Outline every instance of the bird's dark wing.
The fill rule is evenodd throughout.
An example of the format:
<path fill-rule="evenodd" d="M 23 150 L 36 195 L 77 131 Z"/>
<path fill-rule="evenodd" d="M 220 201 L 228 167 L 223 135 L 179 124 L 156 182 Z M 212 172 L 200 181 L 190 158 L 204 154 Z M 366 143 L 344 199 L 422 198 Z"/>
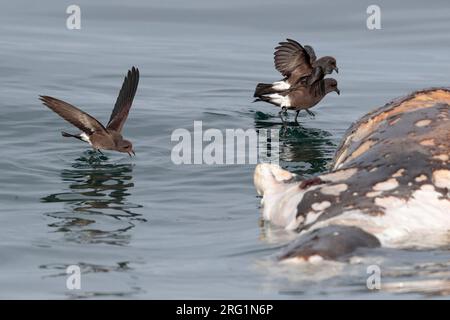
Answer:
<path fill-rule="evenodd" d="M 286 42 L 280 42 L 275 51 L 274 56 L 275 67 L 284 77 L 289 77 L 294 71 L 301 76 L 303 75 L 307 75 L 311 72 L 312 66 L 311 67 L 310 57 L 307 51 L 297 42 L 288 38 Z"/>
<path fill-rule="evenodd" d="M 64 119 L 78 128 L 82 131 L 89 135 L 95 132 L 106 132 L 105 127 L 97 120 L 93 117 L 79 109 L 70 104 L 58 99 L 48 96 L 40 96 L 40 100 L 44 103 L 43 104 L 59 115 Z"/>
<path fill-rule="evenodd" d="M 139 70 L 133 66 L 132 69 L 128 71 L 128 73 L 124 80 L 122 87 L 120 91 L 113 110 L 110 119 L 106 128 L 114 130 L 120 133 L 126 120 L 134 98 L 137 88 L 139 80 Z"/>
<path fill-rule="evenodd" d="M 311 46 L 307 45 L 305 45 L 304 48 L 306 52 L 307 52 L 309 56 L 309 60 L 311 65 L 315 62 L 317 58 L 316 59 L 316 55 L 313 48 Z"/>
<path fill-rule="evenodd" d="M 299 79 L 295 85 L 300 84 L 300 85 L 311 86 L 315 83 L 323 79 L 324 79 L 325 75 L 324 69 L 320 66 L 315 66 L 310 75 L 305 76 Z"/>
<path fill-rule="evenodd" d="M 310 87 L 310 93 L 315 96 L 317 97 L 320 96 L 325 96 L 325 81 L 322 79 L 313 83 Z"/>

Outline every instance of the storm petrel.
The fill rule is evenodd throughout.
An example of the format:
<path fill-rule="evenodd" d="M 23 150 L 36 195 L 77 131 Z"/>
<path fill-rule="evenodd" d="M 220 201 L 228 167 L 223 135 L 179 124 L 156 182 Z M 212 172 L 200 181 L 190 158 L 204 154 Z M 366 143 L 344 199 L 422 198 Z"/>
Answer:
<path fill-rule="evenodd" d="M 107 150 L 113 150 L 130 154 L 135 154 L 131 142 L 124 139 L 121 134 L 123 126 L 126 120 L 136 92 L 139 80 L 139 70 L 133 66 L 125 78 L 107 126 L 103 126 L 98 120 L 74 106 L 61 100 L 48 96 L 40 96 L 40 100 L 49 108 L 70 123 L 82 131 L 80 134 L 73 134 L 62 132 L 63 137 L 72 137 L 89 143 L 96 151 Z"/>
<path fill-rule="evenodd" d="M 288 39 L 284 42 L 280 42 L 278 46 L 275 48 L 274 59 L 275 68 L 285 77 L 284 79 L 270 84 L 260 83 L 255 88 L 254 97 L 259 97 L 263 95 L 271 94 L 286 90 L 299 82 L 310 85 L 327 74 L 330 74 L 334 71 L 338 72 L 338 68 L 336 64 L 336 59 L 331 56 L 326 56 L 316 59 L 316 55 L 312 47 L 307 45 L 303 46 L 295 40 Z"/>
<path fill-rule="evenodd" d="M 297 111 L 295 119 L 296 123 L 300 110 L 306 110 L 310 115 L 314 116 L 314 113 L 309 110 L 308 109 L 314 106 L 322 100 L 324 96 L 333 91 L 339 95 L 340 92 L 337 86 L 337 81 L 331 77 L 326 79 L 319 79 L 311 85 L 303 84 L 300 83 L 291 87 L 290 89 L 258 97 L 254 102 L 261 101 L 267 102 L 282 108 L 282 110 L 278 113 L 284 124 L 285 121 L 281 114 L 287 110 L 293 110 Z"/>

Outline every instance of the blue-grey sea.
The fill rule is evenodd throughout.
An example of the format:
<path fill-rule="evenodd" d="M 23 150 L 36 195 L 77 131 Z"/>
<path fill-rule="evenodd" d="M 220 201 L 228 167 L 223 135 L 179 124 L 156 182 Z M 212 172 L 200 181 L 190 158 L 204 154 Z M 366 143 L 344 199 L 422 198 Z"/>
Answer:
<path fill-rule="evenodd" d="M 193 120 L 202 121 L 205 128 L 229 129 L 282 128 L 276 108 L 268 104 L 252 103 L 255 83 L 279 80 L 280 76 L 273 66 L 273 50 L 277 43 L 289 37 L 313 46 L 318 56 L 333 55 L 337 60 L 340 73 L 331 75 L 338 80 L 341 95 L 329 94 L 314 110 L 316 117 L 301 114 L 301 127 L 290 127 L 281 138 L 281 166 L 306 177 L 326 171 L 341 138 L 351 123 L 372 109 L 419 88 L 450 85 L 450 4 L 447 0 L 425 1 L 376 1 L 381 9 L 381 30 L 368 30 L 366 9 L 374 1 L 239 0 L 217 1 L 77 0 L 81 10 L 81 30 L 66 29 L 67 8 L 73 2 L 56 0 L 34 1 L 17 0 L 0 3 L 0 298 L 39 299 L 105 298 L 168 299 L 199 298 L 268 299 L 382 299 L 448 298 L 450 294 L 450 256 L 448 247 L 431 250 L 397 250 L 379 249 L 348 262 L 326 262 L 321 265 L 285 265 L 274 261 L 275 254 L 297 235 L 262 222 L 259 210 L 259 201 L 253 185 L 254 165 L 175 165 L 171 160 L 171 133 L 178 128 L 193 129 Z M 50 95 L 72 103 L 106 123 L 124 77 L 131 66 L 139 67 L 141 77 L 135 100 L 124 129 L 124 136 L 134 143 L 137 157 L 106 151 L 104 156 L 94 155 L 86 143 L 61 137 L 60 130 L 77 131 L 39 102 L 38 95 Z M 366 285 L 368 265 L 381 266 L 381 290 L 369 290 Z M 66 268 L 77 264 L 81 269 L 81 290 L 68 290 Z"/>

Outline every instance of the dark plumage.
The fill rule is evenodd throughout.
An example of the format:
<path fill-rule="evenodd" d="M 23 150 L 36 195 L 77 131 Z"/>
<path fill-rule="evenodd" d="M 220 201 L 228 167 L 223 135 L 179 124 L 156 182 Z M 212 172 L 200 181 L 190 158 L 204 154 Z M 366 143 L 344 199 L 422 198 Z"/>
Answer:
<path fill-rule="evenodd" d="M 139 70 L 133 66 L 125 78 L 107 126 L 105 128 L 98 120 L 74 106 L 61 100 L 48 96 L 40 96 L 40 100 L 49 108 L 83 132 L 79 134 L 70 134 L 62 131 L 63 137 L 73 137 L 89 143 L 94 149 L 100 151 L 101 149 L 117 151 L 127 153 L 131 156 L 134 152 L 130 141 L 123 139 L 121 132 L 128 115 L 130 109 L 136 92 L 139 80 Z"/>
<path fill-rule="evenodd" d="M 300 110 L 306 110 L 309 114 L 314 115 L 309 109 L 322 100 L 325 95 L 333 91 L 339 94 L 341 94 L 337 86 L 337 81 L 332 78 L 318 80 L 311 85 L 308 85 L 299 83 L 286 90 L 258 97 L 255 101 L 263 101 L 281 107 L 282 109 L 279 113 L 281 120 L 284 122 L 282 115 L 283 112 L 287 110 L 293 110 L 297 111 L 295 119 L 296 123 Z"/>
<path fill-rule="evenodd" d="M 338 72 L 335 58 L 330 56 L 325 56 L 317 59 L 314 51 L 312 47 L 307 45 L 303 46 L 295 40 L 287 39 L 286 42 L 282 42 L 275 48 L 274 59 L 275 68 L 284 76 L 284 79 L 271 84 L 259 83 L 256 87 L 253 97 L 259 97 L 263 95 L 271 94 L 289 89 L 293 85 L 300 83 L 310 85 L 320 79 L 326 74 L 330 74 L 334 71 Z"/>

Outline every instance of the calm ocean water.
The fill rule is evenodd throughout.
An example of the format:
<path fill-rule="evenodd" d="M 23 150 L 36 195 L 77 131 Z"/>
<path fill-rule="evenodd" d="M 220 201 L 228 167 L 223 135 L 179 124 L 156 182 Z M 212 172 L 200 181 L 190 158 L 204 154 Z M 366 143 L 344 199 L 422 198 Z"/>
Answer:
<path fill-rule="evenodd" d="M 327 263 L 321 266 L 287 266 L 272 262 L 273 255 L 296 235 L 262 223 L 252 179 L 254 165 L 209 166 L 176 166 L 171 161 L 171 132 L 177 128 L 193 129 L 193 120 L 202 120 L 206 128 L 280 128 L 277 110 L 269 105 L 251 103 L 255 83 L 279 80 L 272 61 L 273 47 L 288 36 L 315 47 L 318 56 L 330 54 L 337 58 L 340 73 L 332 76 L 338 80 L 342 95 L 329 94 L 315 109 L 316 118 L 301 117 L 302 127 L 290 129 L 282 139 L 282 166 L 305 176 L 326 170 L 337 144 L 348 126 L 371 109 L 419 88 L 450 85 L 450 6 L 448 1 L 377 2 L 382 11 L 382 30 L 370 31 L 366 28 L 366 8 L 374 1 L 324 1 L 288 0 L 276 1 L 127 1 L 77 1 L 82 13 L 82 30 L 66 30 L 66 1 L 19 1 L 0 4 L 0 91 L 2 112 L 0 118 L 0 298 L 294 298 L 399 298 L 448 297 L 450 293 L 449 248 L 430 250 L 376 250 L 361 257 L 357 264 Z M 106 152 L 106 158 L 93 157 L 84 143 L 61 138 L 60 130 L 72 130 L 71 126 L 40 104 L 38 94 L 48 94 L 75 104 L 104 122 L 108 119 L 125 73 L 133 65 L 140 67 L 141 79 L 135 101 L 124 131 L 124 136 L 134 142 L 137 158 Z M 366 267 L 371 264 L 381 264 L 383 291 L 373 292 L 366 289 Z M 74 263 L 82 269 L 82 290 L 67 290 L 65 269 Z"/>

